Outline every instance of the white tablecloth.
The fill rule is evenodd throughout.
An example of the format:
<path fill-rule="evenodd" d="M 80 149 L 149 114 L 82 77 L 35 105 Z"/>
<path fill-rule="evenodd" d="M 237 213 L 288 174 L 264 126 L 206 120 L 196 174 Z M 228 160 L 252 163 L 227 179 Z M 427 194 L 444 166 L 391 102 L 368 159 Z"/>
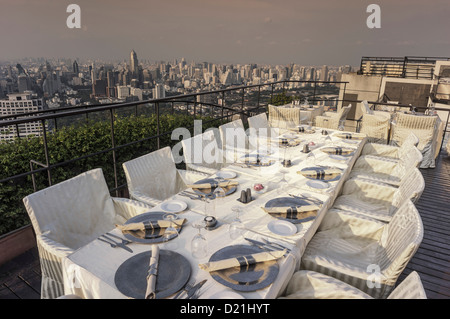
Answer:
<path fill-rule="evenodd" d="M 181 218 L 186 218 L 187 222 L 177 238 L 171 241 L 178 247 L 172 249 L 185 257 L 191 265 L 191 276 L 189 282 L 193 283 L 208 279 L 202 290 L 202 298 L 219 298 L 225 294 L 232 293 L 231 289 L 215 281 L 208 272 L 199 269 L 198 264 L 207 262 L 212 254 L 223 247 L 238 244 L 249 244 L 243 237 L 259 240 L 263 238 L 278 242 L 291 249 L 291 253 L 278 261 L 280 271 L 275 281 L 266 288 L 251 292 L 238 292 L 244 298 L 270 299 L 278 297 L 284 290 L 293 273 L 299 268 L 301 255 L 319 226 L 322 219 L 338 194 L 365 142 L 365 139 L 352 144 L 333 136 L 333 145 L 337 145 L 355 148 L 355 153 L 345 162 L 332 159 L 325 153 L 319 150 L 321 146 L 330 145 L 321 134 L 320 129 L 314 134 L 299 133 L 298 137 L 303 141 L 299 146 L 288 148 L 287 153 L 293 165 L 285 169 L 289 187 L 281 190 L 277 187 L 282 176 L 279 163 L 259 169 L 245 168 L 238 165 L 231 165 L 222 169 L 237 172 L 236 179 L 239 183 L 236 192 L 217 202 L 214 215 L 218 220 L 221 226 L 212 231 L 202 230 L 208 241 L 208 256 L 200 260 L 193 257 L 190 251 L 191 238 L 199 231 L 191 226 L 193 221 L 204 218 L 206 206 L 205 202 L 177 195 L 171 198 L 184 201 L 188 206 L 186 211 L 179 213 Z M 128 298 L 115 287 L 114 276 L 119 266 L 129 258 L 138 253 L 151 250 L 151 245 L 135 243 L 127 245 L 133 250 L 133 254 L 120 248 L 112 248 L 107 244 L 96 239 L 64 259 L 63 266 L 65 294 L 76 294 L 84 298 Z M 266 225 L 274 219 L 260 208 L 270 199 L 288 195 L 309 194 L 325 202 L 314 220 L 297 224 L 297 233 L 291 236 L 282 236 L 272 233 Z M 325 192 L 310 188 L 306 184 L 307 179 L 296 172 L 312 164 L 306 161 L 307 154 L 301 152 L 304 143 L 315 141 L 316 147 L 313 151 L 316 156 L 316 164 L 333 166 L 343 168 L 343 176 L 337 181 L 331 182 L 332 186 Z M 235 216 L 230 207 L 236 205 L 242 207 L 241 219 L 246 229 L 242 238 L 230 239 L 228 225 Z M 255 182 L 260 182 L 268 187 L 267 193 L 261 194 L 251 191 L 254 199 L 251 203 L 243 204 L 237 201 L 242 190 L 252 187 Z M 120 235 L 120 230 L 114 228 L 113 233 Z M 160 206 L 156 206 L 152 211 L 161 211 Z M 162 250 L 167 244 L 159 244 Z"/>

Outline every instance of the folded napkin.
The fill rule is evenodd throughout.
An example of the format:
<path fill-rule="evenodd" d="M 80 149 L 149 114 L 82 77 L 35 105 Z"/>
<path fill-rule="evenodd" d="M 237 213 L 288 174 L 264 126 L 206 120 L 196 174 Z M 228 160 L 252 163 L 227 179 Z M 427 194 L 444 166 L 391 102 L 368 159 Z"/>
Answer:
<path fill-rule="evenodd" d="M 156 295 L 155 289 L 158 270 L 159 254 L 159 246 L 157 245 L 152 245 L 152 252 L 149 264 L 149 267 L 147 277 L 147 284 L 145 296 L 145 299 L 155 299 Z"/>
<path fill-rule="evenodd" d="M 335 136 L 344 139 L 345 139 L 361 140 L 365 138 L 365 135 L 349 133 L 338 133 L 333 136 Z"/>
<path fill-rule="evenodd" d="M 310 128 L 301 126 L 295 129 L 291 129 L 293 128 L 289 129 L 291 130 L 302 133 L 315 133 L 315 129 Z"/>
<path fill-rule="evenodd" d="M 239 183 L 236 181 L 223 181 L 225 182 L 213 183 L 205 183 L 193 184 L 187 185 L 187 187 L 195 189 L 203 189 L 215 187 L 224 187 L 237 186 Z"/>
<path fill-rule="evenodd" d="M 180 227 L 185 223 L 185 219 L 175 219 L 177 220 L 169 221 L 164 220 L 148 221 L 136 223 L 131 223 L 123 225 L 116 225 L 117 228 L 123 231 L 136 231 L 140 230 L 144 231 L 147 230 L 151 230 L 163 228 L 167 228 L 172 224 L 174 224 Z"/>
<path fill-rule="evenodd" d="M 340 175 L 343 172 L 339 169 L 327 168 L 322 168 L 318 169 L 301 171 L 296 172 L 308 178 L 319 179 L 325 179 L 326 176 L 327 178 L 332 179 Z"/>
<path fill-rule="evenodd" d="M 286 146 L 284 145 L 291 146 L 296 146 L 300 144 L 301 142 L 301 140 L 299 139 L 293 138 L 295 139 L 287 138 L 286 137 L 287 142 L 283 143 L 283 138 L 279 140 L 279 145 L 282 146 Z"/>
<path fill-rule="evenodd" d="M 337 155 L 348 155 L 354 152 L 355 150 L 351 148 L 343 148 L 338 146 L 336 147 L 326 147 L 321 149 L 321 151 L 328 154 Z"/>
<path fill-rule="evenodd" d="M 321 208 L 316 205 L 306 205 L 302 206 L 296 206 L 274 207 L 268 207 L 270 208 L 262 207 L 264 211 L 275 217 L 280 217 L 290 219 L 304 219 L 304 218 L 317 215 L 317 211 Z"/>
<path fill-rule="evenodd" d="M 211 272 L 235 267 L 247 267 L 250 265 L 260 262 L 268 261 L 277 259 L 281 257 L 285 254 L 287 250 L 280 250 L 270 251 L 258 253 L 225 259 L 217 261 L 210 262 L 203 264 L 199 264 L 200 269 Z"/>

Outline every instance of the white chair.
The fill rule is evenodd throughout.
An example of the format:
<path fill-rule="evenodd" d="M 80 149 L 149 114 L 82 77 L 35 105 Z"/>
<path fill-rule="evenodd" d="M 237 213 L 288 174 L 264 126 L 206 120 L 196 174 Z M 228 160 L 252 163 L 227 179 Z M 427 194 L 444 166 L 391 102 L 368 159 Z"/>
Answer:
<path fill-rule="evenodd" d="M 368 137 L 368 143 L 374 143 L 387 144 L 389 137 L 390 126 L 391 118 L 391 114 L 387 112 L 371 110 L 367 102 L 368 101 L 362 101 L 361 107 L 362 113 L 362 117 L 360 131 L 361 133 L 365 133 Z"/>
<path fill-rule="evenodd" d="M 228 164 L 236 162 L 238 159 L 248 153 L 248 149 L 249 141 L 242 120 L 238 119 L 219 126 L 220 140 L 220 145 L 224 158 L 224 163 Z"/>
<path fill-rule="evenodd" d="M 187 169 L 210 175 L 214 174 L 223 167 L 223 158 L 222 151 L 219 147 L 219 143 L 217 141 L 214 130 L 209 130 L 188 139 L 184 139 L 181 141 L 183 150 L 183 155 L 186 166 Z"/>
<path fill-rule="evenodd" d="M 335 212 L 331 214 L 332 218 L 323 221 L 327 230 L 317 232 L 307 246 L 301 261 L 301 269 L 316 271 L 340 280 L 366 293 L 374 298 L 386 298 L 395 286 L 399 276 L 416 252 L 423 238 L 423 225 L 419 214 L 413 203 L 409 199 L 400 208 L 389 223 L 385 223 L 371 219 L 365 216 L 343 211 L 339 213 Z"/>
<path fill-rule="evenodd" d="M 291 107 L 275 106 L 268 104 L 269 116 L 269 123 L 270 127 L 282 129 L 292 129 L 296 127 L 301 124 L 301 117 L 300 112 L 301 112 L 300 108 L 296 107 Z"/>
<path fill-rule="evenodd" d="M 401 146 L 408 135 L 412 132 L 418 137 L 419 141 L 417 147 L 422 153 L 423 157 L 423 161 L 420 166 L 426 168 L 429 167 L 435 167 L 435 162 L 436 148 L 440 146 L 437 145 L 438 135 L 438 124 L 440 121 L 438 116 L 413 115 L 411 114 L 397 113 L 395 125 L 392 125 L 392 130 L 390 144 L 394 146 Z"/>
<path fill-rule="evenodd" d="M 351 103 L 350 105 L 342 107 L 341 108 L 341 109 L 336 112 L 325 112 L 321 115 L 320 116 L 316 116 L 315 121 L 315 125 L 318 127 L 333 129 L 337 130 L 338 129 L 341 122 L 341 121 L 345 121 L 349 112 L 351 108 Z"/>
<path fill-rule="evenodd" d="M 358 158 L 353 167 L 349 175 L 349 178 L 358 177 L 386 183 L 398 187 L 408 171 L 414 167 L 418 167 L 422 160 L 422 153 L 415 147 L 414 147 L 397 161 L 393 161 L 388 159 L 365 156 Z"/>
<path fill-rule="evenodd" d="M 305 270 L 296 271 L 288 283 L 285 295 L 278 299 L 373 299 L 373 297 L 350 285 L 337 279 L 317 272 Z M 419 275 L 416 271 L 413 271 L 392 291 L 386 299 L 427 299 L 423 285 Z"/>
<path fill-rule="evenodd" d="M 123 223 L 130 218 L 137 215 L 148 211 L 152 207 L 142 203 L 128 199 L 111 197 L 101 169 L 94 169 L 67 180 L 26 196 L 23 201 L 35 232 L 42 273 L 41 292 L 41 299 L 53 299 L 64 295 L 64 289 L 62 267 L 62 259 L 102 234 L 111 230 L 119 223 Z"/>
<path fill-rule="evenodd" d="M 279 135 L 279 131 L 277 128 L 271 127 L 268 120 L 267 115 L 265 112 L 256 115 L 248 118 L 249 129 L 252 133 L 250 134 L 254 134 L 257 136 L 266 137 L 270 138 L 271 137 L 276 137 Z"/>
<path fill-rule="evenodd" d="M 378 182 L 359 178 L 352 178 L 346 181 L 343 187 L 341 195 L 336 198 L 333 207 L 340 210 L 351 211 L 359 214 L 363 214 L 382 221 L 389 222 L 399 208 L 406 200 L 411 200 L 414 204 L 418 201 L 423 192 L 425 185 L 423 177 L 418 168 L 413 167 L 408 172 L 405 177 L 401 182 L 398 188 Z"/>
<path fill-rule="evenodd" d="M 123 163 L 123 167 L 125 174 L 130 198 L 140 201 L 152 206 L 156 206 L 168 198 L 187 188 L 187 184 L 192 183 L 208 175 L 202 174 L 191 171 L 179 170 L 176 167 L 170 147 L 166 147 Z"/>
<path fill-rule="evenodd" d="M 374 156 L 393 159 L 394 160 L 398 160 L 403 157 L 415 147 L 419 144 L 419 140 L 414 133 L 410 132 L 403 142 L 401 146 L 394 146 L 385 144 L 371 143 L 366 143 L 363 148 L 361 152 L 361 156 Z"/>

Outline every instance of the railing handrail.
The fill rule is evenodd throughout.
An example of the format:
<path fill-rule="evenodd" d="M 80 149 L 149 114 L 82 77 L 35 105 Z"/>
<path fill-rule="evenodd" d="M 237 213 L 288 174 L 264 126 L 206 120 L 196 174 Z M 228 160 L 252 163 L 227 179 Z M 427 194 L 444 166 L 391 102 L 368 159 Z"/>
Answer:
<path fill-rule="evenodd" d="M 118 108 L 134 106 L 145 104 L 172 102 L 177 102 L 176 99 L 195 97 L 203 95 L 216 94 L 244 89 L 274 85 L 284 83 L 310 83 L 319 84 L 328 83 L 339 84 L 350 83 L 343 81 L 319 81 L 297 80 L 283 80 L 267 83 L 258 84 L 237 86 L 217 90 L 192 93 L 167 97 L 163 98 L 138 101 L 111 103 L 88 105 L 84 105 L 54 109 L 49 109 L 43 110 L 20 114 L 10 115 L 0 117 L 0 127 L 51 119 L 68 116 L 104 111 Z M 33 116 L 36 114 L 42 114 L 45 113 L 51 113 L 51 115 L 41 115 Z M 9 118 L 16 118 L 16 119 L 4 121 Z M 32 117 L 32 121 L 30 121 L 30 117 Z M 19 119 L 16 117 L 22 117 Z"/>

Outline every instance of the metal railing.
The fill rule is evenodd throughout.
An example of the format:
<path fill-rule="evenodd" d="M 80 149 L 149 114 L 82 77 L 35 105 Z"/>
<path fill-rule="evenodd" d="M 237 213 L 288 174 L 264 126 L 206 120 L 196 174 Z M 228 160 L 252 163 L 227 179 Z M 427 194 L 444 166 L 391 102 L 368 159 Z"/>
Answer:
<path fill-rule="evenodd" d="M 369 75 L 393 77 L 417 79 L 434 79 L 434 69 L 436 61 L 450 61 L 450 58 L 444 57 L 428 57 L 407 56 L 403 57 L 362 57 L 360 67 L 360 74 Z"/>
<path fill-rule="evenodd" d="M 18 173 L 0 179 L 0 183 L 2 183 L 32 175 L 33 190 L 37 190 L 34 177 L 36 173 L 47 171 L 48 185 L 52 185 L 52 169 L 66 165 L 84 159 L 102 154 L 111 152 L 111 158 L 114 170 L 114 188 L 110 190 L 118 195 L 118 190 L 123 188 L 127 185 L 118 185 L 117 172 L 116 151 L 122 148 L 134 145 L 149 140 L 156 140 L 157 149 L 161 148 L 160 138 L 172 132 L 161 132 L 160 121 L 160 115 L 164 104 L 164 111 L 171 113 L 185 111 L 194 118 L 203 113 L 203 108 L 208 107 L 217 110 L 214 114 L 212 121 L 223 120 L 229 120 L 234 115 L 249 116 L 253 113 L 265 111 L 264 107 L 274 99 L 274 94 L 278 92 L 286 92 L 290 89 L 286 87 L 288 83 L 309 84 L 308 88 L 294 88 L 298 90 L 305 90 L 312 91 L 307 96 L 312 103 L 319 101 L 318 94 L 327 85 L 342 85 L 345 92 L 347 82 L 286 80 L 267 83 L 232 87 L 224 89 L 173 96 L 160 99 L 155 99 L 122 103 L 113 103 L 94 105 L 70 107 L 42 110 L 24 114 L 11 115 L 0 117 L 0 129 L 7 127 L 16 126 L 17 139 L 21 139 L 19 125 L 32 122 L 40 122 L 42 129 L 42 145 L 45 157 L 45 163 L 40 162 L 35 159 L 30 159 L 30 171 Z M 90 113 L 99 113 L 104 112 L 109 112 L 111 147 L 58 163 L 50 163 L 50 158 L 48 146 L 48 136 L 59 129 L 58 120 L 78 116 L 84 116 L 88 121 Z M 139 114 L 138 109 L 142 106 L 153 106 L 153 112 L 156 116 L 157 129 L 155 135 L 121 145 L 116 145 L 114 125 L 115 113 L 122 109 L 133 107 L 135 116 Z M 197 101 L 206 95 L 213 96 L 217 99 L 216 103 Z M 251 90 L 256 94 L 255 101 L 249 101 L 245 98 Z M 263 92 L 268 93 L 269 101 L 263 102 L 261 96 Z M 35 169 L 34 164 L 41 167 Z M 264 86 L 270 89 L 263 90 Z"/>

